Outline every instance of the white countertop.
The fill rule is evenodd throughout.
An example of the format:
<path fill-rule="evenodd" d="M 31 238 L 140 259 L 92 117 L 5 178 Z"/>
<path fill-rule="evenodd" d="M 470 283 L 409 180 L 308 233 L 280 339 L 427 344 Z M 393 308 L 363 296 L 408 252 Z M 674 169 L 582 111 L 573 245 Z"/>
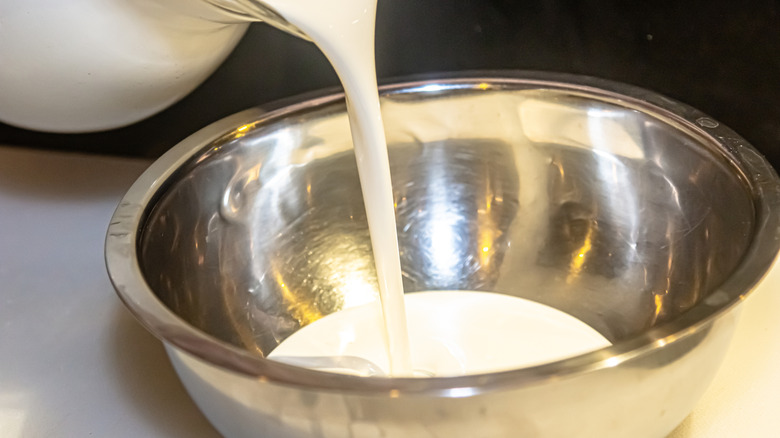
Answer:
<path fill-rule="evenodd" d="M 0 147 L 0 437 L 214 437 L 218 436 L 185 393 L 167 359 L 161 344 L 145 331 L 122 306 L 108 280 L 103 259 L 103 243 L 108 222 L 122 194 L 150 162 L 146 161 L 27 150 Z M 673 434 L 671 438 L 730 437 L 780 437 L 780 269 L 774 269 L 746 303 L 733 342 L 718 376 L 695 410 Z"/>

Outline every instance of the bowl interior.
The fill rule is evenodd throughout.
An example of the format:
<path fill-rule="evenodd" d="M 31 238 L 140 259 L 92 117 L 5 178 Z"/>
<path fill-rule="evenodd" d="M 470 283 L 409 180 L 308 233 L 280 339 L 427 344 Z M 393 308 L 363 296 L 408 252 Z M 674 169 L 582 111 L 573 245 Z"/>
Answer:
<path fill-rule="evenodd" d="M 500 292 L 547 304 L 580 318 L 615 343 L 677 317 L 713 292 L 739 264 L 753 238 L 755 207 L 743 175 L 711 138 L 674 118 L 611 96 L 576 89 L 509 86 L 488 88 L 475 86 L 436 91 L 426 87 L 398 90 L 385 95 L 383 105 L 397 210 L 398 234 L 406 293 L 428 290 L 468 290 Z M 138 245 L 139 262 L 146 282 L 165 305 L 190 324 L 219 339 L 262 356 L 301 327 L 328 314 L 377 299 L 375 272 L 360 188 L 343 100 L 329 100 L 230 129 L 220 140 L 205 146 L 172 176 L 148 212 Z"/>

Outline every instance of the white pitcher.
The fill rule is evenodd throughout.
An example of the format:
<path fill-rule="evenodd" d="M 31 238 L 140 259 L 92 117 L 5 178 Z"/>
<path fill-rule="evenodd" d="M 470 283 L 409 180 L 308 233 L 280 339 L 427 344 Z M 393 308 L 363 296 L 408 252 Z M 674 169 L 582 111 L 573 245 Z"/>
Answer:
<path fill-rule="evenodd" d="M 237 44 L 248 26 L 247 8 L 261 8 L 267 21 L 292 33 L 297 31 L 255 0 L 0 0 L 0 121 L 27 129 L 61 133 L 99 131 L 128 125 L 161 111 L 191 92 L 213 72 Z"/>

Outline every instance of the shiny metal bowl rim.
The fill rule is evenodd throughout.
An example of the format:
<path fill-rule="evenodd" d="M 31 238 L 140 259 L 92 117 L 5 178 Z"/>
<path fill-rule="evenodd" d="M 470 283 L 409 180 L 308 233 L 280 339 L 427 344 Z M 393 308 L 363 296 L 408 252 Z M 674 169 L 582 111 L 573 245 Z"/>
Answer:
<path fill-rule="evenodd" d="M 654 327 L 640 335 L 594 352 L 534 367 L 477 375 L 431 378 L 368 378 L 321 372 L 264 359 L 215 338 L 191 326 L 166 307 L 146 283 L 138 262 L 137 244 L 149 212 L 180 168 L 211 148 L 216 148 L 256 127 L 320 106 L 343 101 L 343 94 L 337 93 L 311 98 L 287 99 L 263 108 L 253 108 L 222 119 L 200 130 L 176 145 L 151 165 L 129 189 L 117 208 L 109 225 L 105 246 L 106 263 L 110 278 L 120 298 L 140 322 L 159 339 L 208 363 L 264 381 L 314 389 L 363 392 L 399 396 L 407 394 L 438 396 L 465 396 L 521 385 L 539 384 L 615 366 L 706 329 L 708 323 L 744 299 L 771 267 L 780 248 L 780 182 L 774 170 L 764 157 L 733 131 L 693 108 L 642 88 L 586 76 L 544 72 L 510 71 L 483 71 L 444 75 L 440 78 L 398 83 L 380 87 L 383 95 L 412 92 L 444 92 L 459 89 L 499 90 L 506 87 L 526 87 L 563 90 L 608 101 L 652 115 L 698 138 L 731 163 L 753 197 L 756 221 L 751 245 L 731 276 L 710 296 L 717 294 L 721 300 L 704 300 L 682 315 L 667 323 Z"/>

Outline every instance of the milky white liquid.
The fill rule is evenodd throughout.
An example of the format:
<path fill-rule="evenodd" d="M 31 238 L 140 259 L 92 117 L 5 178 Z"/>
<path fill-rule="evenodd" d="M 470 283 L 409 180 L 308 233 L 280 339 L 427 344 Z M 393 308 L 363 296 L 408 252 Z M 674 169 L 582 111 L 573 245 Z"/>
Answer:
<path fill-rule="evenodd" d="M 376 267 L 383 318 L 369 305 L 340 311 L 304 327 L 278 346 L 269 357 L 303 366 L 363 375 L 411 376 L 416 375 L 459 375 L 522 367 L 583 353 L 610 344 L 604 338 L 585 324 L 566 314 L 538 304 L 504 295 L 468 292 L 447 292 L 415 293 L 404 297 L 396 232 L 395 213 L 386 143 L 379 104 L 374 57 L 374 31 L 376 0 L 264 0 L 289 22 L 307 34 L 329 59 L 344 86 L 350 124 Z"/>
<path fill-rule="evenodd" d="M 485 292 L 452 291 L 414 292 L 406 295 L 406 315 L 409 326 L 413 376 L 451 376 L 502 371 L 541 364 L 570 357 L 608 346 L 610 342 L 583 322 L 559 310 L 531 301 L 505 295 Z M 271 352 L 269 358 L 292 364 L 312 367 L 328 371 L 367 376 L 386 376 L 389 367 L 381 333 L 377 328 L 374 308 L 368 304 L 331 314 L 304 327 L 289 337 Z"/>
<path fill-rule="evenodd" d="M 289 22 L 300 29 L 315 43 L 331 62 L 344 87 L 351 130 L 377 273 L 386 340 L 382 345 L 386 345 L 390 359 L 390 374 L 395 375 L 410 375 L 411 365 L 399 254 L 396 233 L 395 213 L 386 143 L 378 96 L 374 55 L 374 33 L 376 0 L 271 0 L 266 2 Z"/>

